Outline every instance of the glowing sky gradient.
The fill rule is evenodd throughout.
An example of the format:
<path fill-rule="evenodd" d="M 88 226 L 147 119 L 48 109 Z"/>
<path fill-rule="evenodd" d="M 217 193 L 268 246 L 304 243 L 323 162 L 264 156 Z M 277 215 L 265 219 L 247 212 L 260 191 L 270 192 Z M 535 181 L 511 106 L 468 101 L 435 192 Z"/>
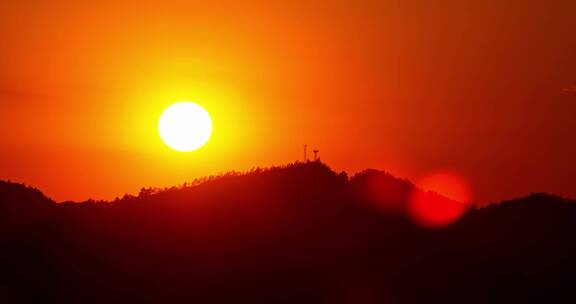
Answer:
<path fill-rule="evenodd" d="M 370 167 L 388 170 L 398 176 L 418 180 L 439 171 L 456 172 L 470 183 L 473 201 L 483 203 L 543 191 L 575 197 L 576 153 L 576 90 L 571 90 L 576 83 L 576 1 L 499 0 L 445 1 L 278 1 L 216 1 L 166 1 L 100 1 L 92 3 L 73 1 L 5 1 L 0 4 L 0 178 L 23 182 L 38 187 L 56 200 L 110 199 L 146 186 L 171 186 L 208 174 L 290 162 L 301 158 L 303 144 L 320 149 L 321 158 L 337 170 L 355 171 Z M 169 104 L 181 100 L 193 100 L 207 109 L 215 122 L 212 138 L 206 147 L 186 155 L 171 150 L 162 143 L 156 131 L 158 117 Z"/>

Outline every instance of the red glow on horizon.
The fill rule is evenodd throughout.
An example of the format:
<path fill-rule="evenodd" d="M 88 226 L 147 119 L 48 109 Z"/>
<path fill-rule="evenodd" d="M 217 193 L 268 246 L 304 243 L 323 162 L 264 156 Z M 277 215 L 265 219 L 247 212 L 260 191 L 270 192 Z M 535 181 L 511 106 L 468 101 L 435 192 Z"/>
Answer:
<path fill-rule="evenodd" d="M 464 215 L 469 206 L 471 198 L 470 188 L 467 182 L 460 176 L 456 174 L 448 172 L 439 172 L 427 176 L 420 181 L 417 185 L 423 191 L 415 191 L 410 198 L 408 209 L 409 214 L 414 221 L 423 227 L 432 228 L 440 228 L 445 227 L 453 223 Z"/>

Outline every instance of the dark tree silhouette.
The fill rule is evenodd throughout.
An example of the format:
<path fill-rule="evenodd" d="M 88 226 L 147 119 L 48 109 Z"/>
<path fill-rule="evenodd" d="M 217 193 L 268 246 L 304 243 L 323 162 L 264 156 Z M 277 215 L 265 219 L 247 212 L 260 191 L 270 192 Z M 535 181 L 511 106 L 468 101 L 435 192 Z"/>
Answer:
<path fill-rule="evenodd" d="M 429 229 L 417 225 L 406 216 L 406 207 L 412 194 L 419 191 L 413 184 L 381 171 L 367 170 L 349 178 L 345 172 L 337 174 L 321 162 L 307 162 L 200 179 L 188 185 L 163 189 L 145 188 L 136 196 L 127 195 L 112 202 L 55 203 L 37 190 L 18 184 L 0 181 L 0 303 L 180 303 L 419 303 L 568 302 L 576 299 L 572 289 L 573 276 L 576 272 L 576 206 L 573 201 L 546 194 L 538 194 L 469 211 L 459 221 L 441 229 Z M 435 194 L 435 200 L 448 200 Z"/>

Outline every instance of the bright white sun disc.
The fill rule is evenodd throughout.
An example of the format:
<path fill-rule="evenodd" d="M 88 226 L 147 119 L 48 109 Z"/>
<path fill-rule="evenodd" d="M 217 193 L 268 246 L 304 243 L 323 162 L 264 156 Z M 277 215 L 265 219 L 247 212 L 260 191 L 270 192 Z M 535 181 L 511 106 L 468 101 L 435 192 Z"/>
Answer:
<path fill-rule="evenodd" d="M 184 152 L 188 152 L 196 150 L 206 144 L 210 137 L 212 132 L 212 121 L 209 114 L 204 108 L 197 104 L 192 102 L 178 102 L 168 107 L 161 115 L 158 126 L 158 130 L 161 138 L 166 145 L 177 151 Z"/>

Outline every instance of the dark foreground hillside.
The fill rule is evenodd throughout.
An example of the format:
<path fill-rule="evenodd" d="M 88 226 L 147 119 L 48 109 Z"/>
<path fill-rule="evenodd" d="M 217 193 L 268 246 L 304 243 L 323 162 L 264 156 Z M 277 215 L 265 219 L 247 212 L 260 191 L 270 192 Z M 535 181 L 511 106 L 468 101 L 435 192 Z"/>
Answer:
<path fill-rule="evenodd" d="M 0 182 L 0 303 L 359 303 L 520 303 L 524 302 L 571 303 L 576 299 L 574 284 L 576 272 L 576 202 L 542 193 L 476 210 L 469 210 L 459 221 L 440 229 L 431 229 L 415 224 L 406 214 L 407 200 L 417 191 L 411 183 L 371 169 L 351 178 L 344 174 L 337 174 L 321 163 L 311 162 L 208 179 L 190 186 L 161 190 L 143 189 L 138 197 L 127 196 L 114 202 L 55 203 L 36 190 L 8 182 Z M 424 193 L 436 202 L 451 202 L 432 193 Z M 372 196 L 375 186 L 385 195 Z"/>

